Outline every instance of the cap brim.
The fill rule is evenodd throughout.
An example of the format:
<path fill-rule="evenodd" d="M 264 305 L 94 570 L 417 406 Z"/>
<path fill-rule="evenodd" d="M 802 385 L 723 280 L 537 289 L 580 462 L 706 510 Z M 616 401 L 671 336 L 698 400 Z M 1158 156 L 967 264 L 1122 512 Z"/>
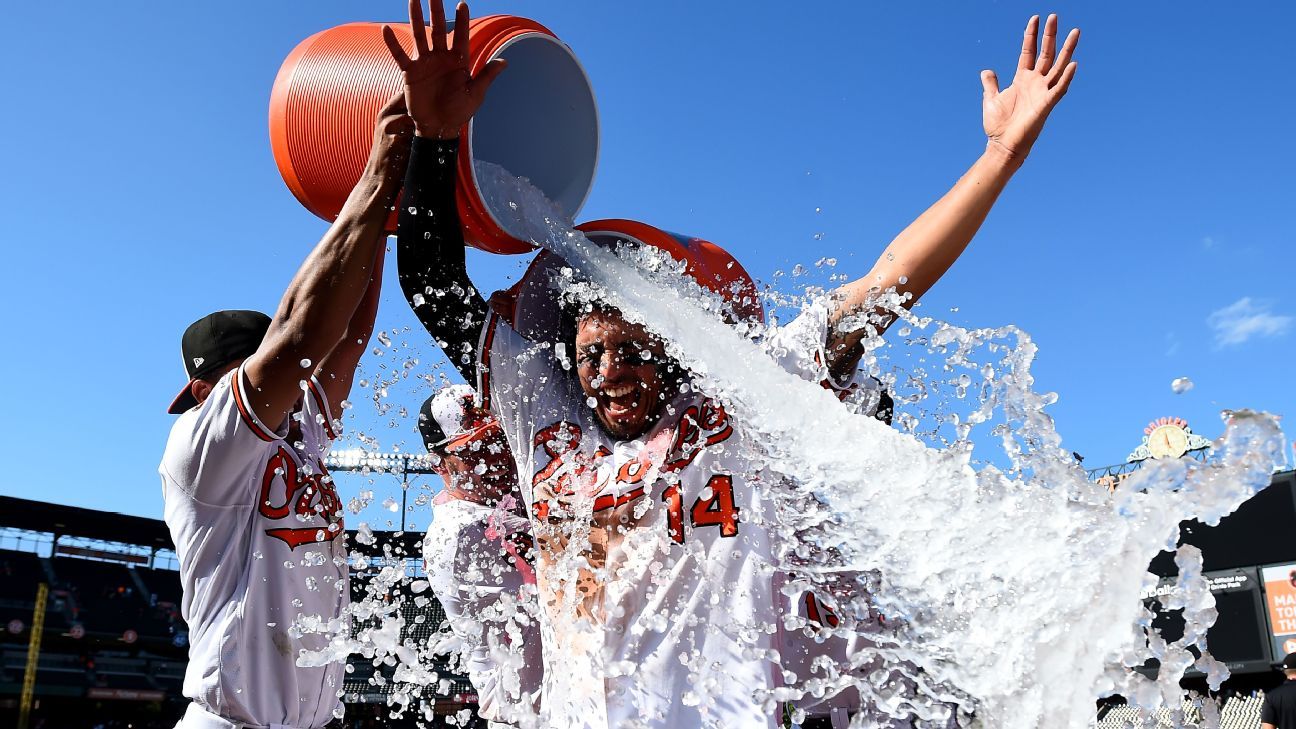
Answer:
<path fill-rule="evenodd" d="M 458 450 L 481 438 L 492 428 L 498 428 L 498 422 L 492 421 L 465 432 L 449 437 L 438 443 L 433 444 L 433 448 L 443 451 L 453 451 Z"/>
<path fill-rule="evenodd" d="M 168 409 L 168 414 L 178 414 L 183 413 L 191 409 L 199 403 L 193 395 L 191 389 L 192 380 L 191 380 L 175 398 Z"/>

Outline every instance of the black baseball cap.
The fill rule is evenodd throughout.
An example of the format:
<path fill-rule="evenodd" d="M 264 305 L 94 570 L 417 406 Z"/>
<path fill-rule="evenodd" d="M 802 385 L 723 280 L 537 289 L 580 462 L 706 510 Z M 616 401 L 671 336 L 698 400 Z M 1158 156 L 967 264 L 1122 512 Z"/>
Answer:
<path fill-rule="evenodd" d="M 482 410 L 477 402 L 475 389 L 465 384 L 455 384 L 444 387 L 425 401 L 420 409 L 418 424 L 425 446 L 429 452 L 443 454 L 448 451 L 454 451 L 498 430 L 498 422 L 489 412 Z"/>
<path fill-rule="evenodd" d="M 1283 670 L 1291 670 L 1296 669 L 1296 653 L 1288 653 L 1283 659 L 1279 665 Z"/>
<path fill-rule="evenodd" d="M 190 390 L 190 385 L 194 380 L 215 371 L 233 361 L 249 356 L 255 352 L 263 339 L 271 321 L 270 317 L 263 313 L 249 310 L 227 310 L 212 313 L 191 324 L 182 335 L 182 355 L 188 380 L 184 388 L 177 396 L 167 411 L 171 414 L 183 413 L 198 404 Z"/>
<path fill-rule="evenodd" d="M 430 452 L 434 451 L 446 438 L 445 432 L 433 414 L 432 407 L 436 394 L 427 398 L 420 409 L 418 420 L 418 426 L 426 448 Z"/>

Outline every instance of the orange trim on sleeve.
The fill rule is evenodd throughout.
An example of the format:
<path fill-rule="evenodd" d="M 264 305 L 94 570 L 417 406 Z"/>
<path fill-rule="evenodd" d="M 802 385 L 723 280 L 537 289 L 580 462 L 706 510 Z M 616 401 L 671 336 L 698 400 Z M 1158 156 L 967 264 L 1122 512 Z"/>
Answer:
<path fill-rule="evenodd" d="M 267 432 L 259 423 L 257 419 L 245 402 L 241 389 L 242 370 L 240 366 L 232 374 L 230 384 L 235 403 L 242 419 L 245 423 L 259 439 L 271 443 L 279 438 Z"/>
<path fill-rule="evenodd" d="M 308 388 L 316 403 L 316 405 L 323 417 L 323 425 L 326 436 L 331 440 L 337 440 L 337 435 L 333 428 L 330 417 L 331 413 L 328 408 L 327 401 L 320 389 L 321 387 L 313 375 L 307 382 Z"/>

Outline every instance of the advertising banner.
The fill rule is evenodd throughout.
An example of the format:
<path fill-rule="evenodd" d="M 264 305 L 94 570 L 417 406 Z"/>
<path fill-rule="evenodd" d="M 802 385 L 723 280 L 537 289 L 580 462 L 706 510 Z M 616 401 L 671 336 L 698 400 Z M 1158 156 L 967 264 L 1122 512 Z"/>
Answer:
<path fill-rule="evenodd" d="M 1262 568 L 1262 576 L 1265 586 L 1267 613 L 1275 660 L 1281 660 L 1286 654 L 1296 652 L 1296 563 Z"/>

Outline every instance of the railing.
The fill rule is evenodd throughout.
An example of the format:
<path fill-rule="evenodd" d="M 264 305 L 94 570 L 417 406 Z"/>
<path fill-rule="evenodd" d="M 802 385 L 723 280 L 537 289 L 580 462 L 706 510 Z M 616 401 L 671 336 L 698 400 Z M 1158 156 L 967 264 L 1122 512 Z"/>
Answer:
<path fill-rule="evenodd" d="M 1106 478 L 1118 483 L 1143 466 L 1144 461 L 1133 461 L 1092 469 L 1086 469 L 1086 473 L 1090 481 L 1101 482 Z M 1191 458 L 1198 461 L 1206 461 L 1209 454 L 1209 449 L 1200 449 L 1186 453 L 1184 457 Z"/>

